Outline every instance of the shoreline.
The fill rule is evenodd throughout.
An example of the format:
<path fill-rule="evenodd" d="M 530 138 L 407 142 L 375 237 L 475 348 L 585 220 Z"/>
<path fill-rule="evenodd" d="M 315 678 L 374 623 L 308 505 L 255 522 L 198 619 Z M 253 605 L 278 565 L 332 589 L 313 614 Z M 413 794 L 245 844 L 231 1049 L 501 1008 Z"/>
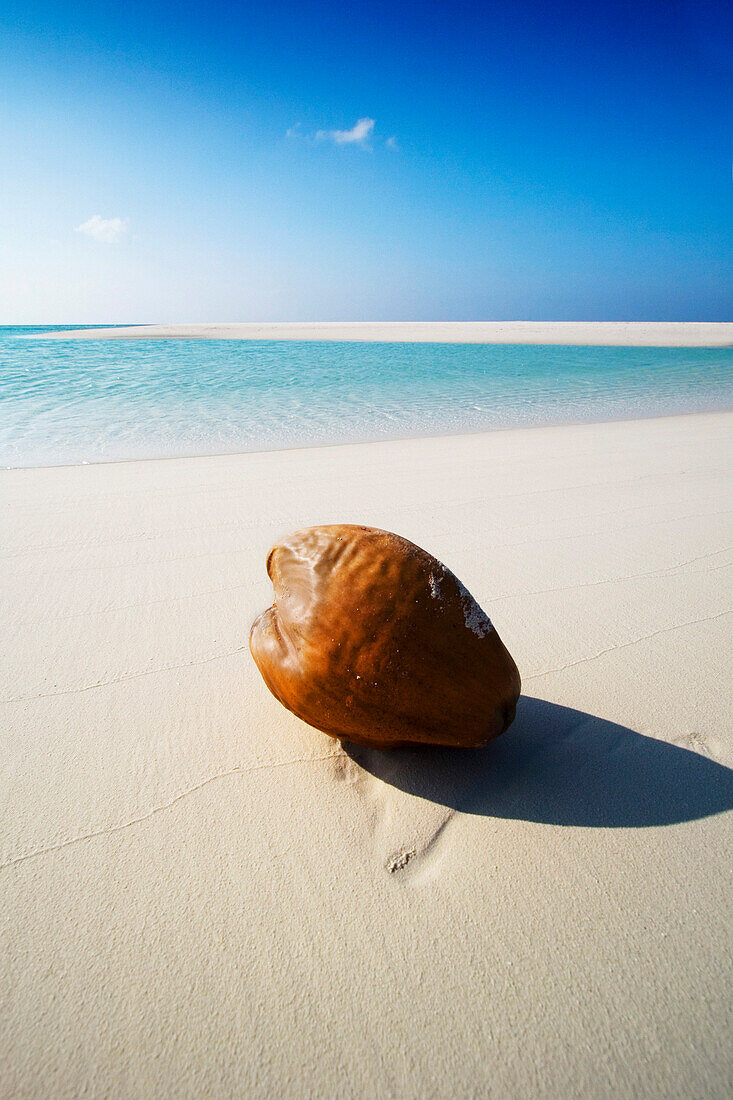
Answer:
<path fill-rule="evenodd" d="M 487 436 L 507 432 L 531 432 L 554 429 L 587 428 L 617 424 L 654 422 L 682 418 L 709 417 L 733 415 L 733 407 L 728 406 L 714 409 L 707 409 L 629 417 L 607 418 L 596 420 L 553 421 L 532 424 L 506 425 L 462 431 L 410 435 L 297 444 L 290 446 L 241 450 L 203 452 L 194 454 L 146 456 L 65 463 L 47 463 L 38 465 L 0 466 L 0 474 L 20 471 L 70 469 L 86 467 L 125 465 L 140 463 L 177 462 L 243 457 L 250 455 L 275 455 L 306 451 L 329 450 L 342 447 L 370 447 L 375 445 Z"/>
<path fill-rule="evenodd" d="M 308 341 L 520 344 L 582 346 L 691 347 L 733 347 L 733 323 L 729 322 L 312 322 L 294 323 L 273 323 L 131 325 L 120 328 L 103 327 L 42 333 L 20 337 L 24 339 L 86 340 L 101 339 L 219 339 L 265 341 Z"/>

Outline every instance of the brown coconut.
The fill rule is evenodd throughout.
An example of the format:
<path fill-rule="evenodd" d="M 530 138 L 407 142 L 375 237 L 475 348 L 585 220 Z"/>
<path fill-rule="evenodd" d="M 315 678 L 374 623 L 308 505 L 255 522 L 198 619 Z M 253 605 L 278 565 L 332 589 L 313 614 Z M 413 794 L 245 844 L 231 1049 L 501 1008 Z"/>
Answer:
<path fill-rule="evenodd" d="M 271 693 L 302 720 L 334 737 L 383 749 L 417 743 L 475 748 L 502 734 L 513 720 L 521 685 L 518 669 L 487 616 L 458 579 L 433 556 L 396 534 L 368 527 L 335 525 L 304 529 L 282 540 L 268 553 L 267 570 L 274 587 L 275 603 L 254 622 L 250 637 L 251 653 Z"/>

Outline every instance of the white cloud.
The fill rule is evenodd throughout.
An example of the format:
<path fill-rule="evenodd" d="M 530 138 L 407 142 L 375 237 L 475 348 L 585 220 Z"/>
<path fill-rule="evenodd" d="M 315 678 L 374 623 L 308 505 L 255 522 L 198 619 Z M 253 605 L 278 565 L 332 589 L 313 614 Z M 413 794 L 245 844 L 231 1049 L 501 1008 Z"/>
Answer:
<path fill-rule="evenodd" d="M 118 217 L 105 219 L 96 213 L 85 222 L 75 228 L 75 231 L 82 233 L 100 242 L 107 243 L 115 243 L 122 237 L 127 230 L 127 221 Z"/>
<path fill-rule="evenodd" d="M 375 120 L 367 117 L 358 120 L 350 130 L 340 130 L 318 131 L 315 136 L 317 140 L 330 140 L 338 145 L 355 144 L 366 147 L 366 143 L 373 133 L 375 125 Z"/>
<path fill-rule="evenodd" d="M 286 133 L 286 137 L 291 138 L 300 136 L 300 121 L 293 126 L 287 129 Z"/>
<path fill-rule="evenodd" d="M 395 151 L 399 151 L 399 146 L 397 140 L 395 136 L 391 136 L 386 140 L 385 144 L 388 149 Z"/>

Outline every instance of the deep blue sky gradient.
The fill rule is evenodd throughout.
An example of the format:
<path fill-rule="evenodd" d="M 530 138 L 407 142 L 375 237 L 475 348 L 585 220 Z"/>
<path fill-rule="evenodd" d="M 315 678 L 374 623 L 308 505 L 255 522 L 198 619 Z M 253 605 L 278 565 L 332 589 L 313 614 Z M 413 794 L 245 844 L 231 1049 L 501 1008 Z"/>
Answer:
<path fill-rule="evenodd" d="M 168 320 L 427 319 L 733 319 L 730 8 L 721 3 L 499 4 L 373 3 L 348 10 L 342 3 L 178 3 L 78 4 L 6 0 L 0 11 L 0 322 Z M 376 121 L 369 147 L 314 139 L 318 130 L 347 129 L 365 115 Z M 74 230 L 93 215 L 124 218 L 128 229 L 116 243 L 100 242 Z"/>

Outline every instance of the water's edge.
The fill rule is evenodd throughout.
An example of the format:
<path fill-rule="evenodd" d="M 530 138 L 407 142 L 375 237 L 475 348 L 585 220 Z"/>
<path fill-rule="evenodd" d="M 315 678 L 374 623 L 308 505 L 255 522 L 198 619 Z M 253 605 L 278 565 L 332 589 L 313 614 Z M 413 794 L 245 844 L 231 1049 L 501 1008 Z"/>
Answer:
<path fill-rule="evenodd" d="M 199 340 L 33 340 L 37 330 L 0 328 L 0 465 L 5 467 L 52 466 L 265 451 L 470 433 L 510 428 L 639 419 L 733 408 L 733 349 L 583 346 Z"/>

